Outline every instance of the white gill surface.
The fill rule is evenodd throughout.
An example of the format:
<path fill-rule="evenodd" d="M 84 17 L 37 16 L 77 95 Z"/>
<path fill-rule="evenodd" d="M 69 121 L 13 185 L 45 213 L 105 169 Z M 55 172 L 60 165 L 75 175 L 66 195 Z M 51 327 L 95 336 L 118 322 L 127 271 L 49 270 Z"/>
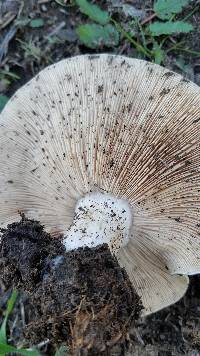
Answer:
<path fill-rule="evenodd" d="M 29 217 L 38 219 L 53 236 L 57 237 L 71 226 L 77 201 L 89 193 L 99 191 L 127 201 L 134 213 L 134 224 L 128 244 L 120 249 L 116 255 L 121 265 L 125 267 L 133 284 L 141 297 L 145 308 L 144 315 L 153 312 L 173 303 L 183 295 L 188 285 L 188 278 L 178 274 L 193 274 L 200 271 L 200 95 L 200 88 L 176 74 L 157 65 L 140 60 L 102 54 L 98 56 L 80 56 L 64 60 L 45 69 L 32 80 L 16 92 L 0 115 L 0 222 L 2 227 L 19 219 L 18 211 L 22 211 Z"/>

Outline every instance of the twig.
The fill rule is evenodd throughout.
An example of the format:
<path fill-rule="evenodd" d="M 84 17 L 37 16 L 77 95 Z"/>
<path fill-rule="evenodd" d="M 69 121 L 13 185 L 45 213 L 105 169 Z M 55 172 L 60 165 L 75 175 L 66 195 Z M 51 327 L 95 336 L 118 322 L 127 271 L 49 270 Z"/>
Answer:
<path fill-rule="evenodd" d="M 8 50 L 8 47 L 9 43 L 15 35 L 16 33 L 17 29 L 14 24 L 12 28 L 11 26 L 11 28 L 6 34 L 0 46 L 0 65 L 3 59 L 6 55 Z"/>
<path fill-rule="evenodd" d="M 149 22 L 157 16 L 156 13 L 154 13 L 150 15 L 141 22 L 141 25 L 143 25 Z"/>
<path fill-rule="evenodd" d="M 20 7 L 18 11 L 17 18 L 18 19 L 19 19 L 23 10 L 24 6 L 24 1 L 21 1 Z"/>
<path fill-rule="evenodd" d="M 200 57 L 200 52 L 187 49 L 181 47 L 177 47 L 176 45 L 174 46 L 173 46 L 167 50 L 166 49 L 166 53 L 167 53 L 173 50 L 183 51 L 184 52 L 189 53 L 196 56 Z"/>
<path fill-rule="evenodd" d="M 24 305 L 22 301 L 20 301 L 20 306 L 21 318 L 23 326 L 23 328 L 26 324 L 25 318 L 25 314 Z"/>
<path fill-rule="evenodd" d="M 129 41 L 128 43 L 126 42 L 125 42 L 118 52 L 119 55 L 123 54 L 123 53 L 127 48 L 129 44 Z"/>
<path fill-rule="evenodd" d="M 194 8 L 188 15 L 183 18 L 183 21 L 185 21 L 193 15 L 199 8 L 199 6 L 198 6 Z"/>
<path fill-rule="evenodd" d="M 57 34 L 66 24 L 64 21 L 62 22 L 55 28 L 46 36 L 44 37 L 47 39 Z"/>
<path fill-rule="evenodd" d="M 136 337 L 138 342 L 143 346 L 145 345 L 145 344 L 139 332 L 139 330 L 137 330 L 136 326 L 133 330 L 134 333 Z"/>
<path fill-rule="evenodd" d="M 7 19 L 5 19 L 5 21 L 0 25 L 0 29 L 3 29 L 7 26 L 13 21 L 16 16 L 16 14 L 14 14 L 10 13 L 8 17 L 8 13 L 5 17 L 7 17 Z"/>
<path fill-rule="evenodd" d="M 38 5 L 40 5 L 45 4 L 50 2 L 52 0 L 38 0 Z"/>

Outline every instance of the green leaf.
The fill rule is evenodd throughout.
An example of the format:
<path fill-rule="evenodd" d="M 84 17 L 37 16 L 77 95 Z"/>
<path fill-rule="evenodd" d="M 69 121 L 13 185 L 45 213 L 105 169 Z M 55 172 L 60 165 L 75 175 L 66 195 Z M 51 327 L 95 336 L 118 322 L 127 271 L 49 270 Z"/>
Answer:
<path fill-rule="evenodd" d="M 177 21 L 173 22 L 169 21 L 165 22 L 157 22 L 159 21 L 152 23 L 149 27 L 149 29 L 151 33 L 152 36 L 157 36 L 164 35 L 162 34 L 168 35 L 176 33 L 187 33 L 192 31 L 193 29 L 193 25 L 182 21 Z"/>
<path fill-rule="evenodd" d="M 17 299 L 17 294 L 18 296 L 17 290 L 14 289 L 11 295 L 11 296 L 8 301 L 7 306 L 6 313 L 4 314 L 8 317 L 11 313 L 12 312 Z"/>
<path fill-rule="evenodd" d="M 82 25 L 77 28 L 77 33 L 81 42 L 85 44 L 85 46 L 89 47 L 90 48 L 96 48 L 104 46 L 108 47 L 112 47 L 117 45 L 119 41 L 119 34 L 115 27 L 109 24 L 105 26 L 102 26 L 94 24 L 85 24 L 87 25 Z"/>
<path fill-rule="evenodd" d="M 0 343 L 0 351 L 1 355 L 7 355 L 7 354 L 12 352 L 13 353 L 22 354 L 20 355 L 29 356 L 40 356 L 39 352 L 34 350 L 18 349 L 12 346 L 6 344 Z"/>
<path fill-rule="evenodd" d="M 68 353 L 68 348 L 67 347 L 63 345 L 64 346 L 62 346 L 56 351 L 55 356 L 66 356 Z"/>
<path fill-rule="evenodd" d="M 7 318 L 5 318 L 2 323 L 1 325 L 0 334 L 0 343 L 7 343 L 6 327 L 7 323 Z"/>
<path fill-rule="evenodd" d="M 45 26 L 44 25 L 44 20 L 41 18 L 37 18 L 39 19 L 34 19 L 30 21 L 29 26 L 33 28 L 37 28 Z"/>
<path fill-rule="evenodd" d="M 165 56 L 165 52 L 160 48 L 159 44 L 155 41 L 154 42 L 153 48 L 154 62 L 157 64 L 161 64 L 163 61 Z"/>
<path fill-rule="evenodd" d="M 166 19 L 170 19 L 172 15 L 177 14 L 181 12 L 183 7 L 187 5 L 189 2 L 189 0 L 158 0 L 154 3 L 154 7 L 153 8 L 158 17 L 164 20 Z"/>
<path fill-rule="evenodd" d="M 11 296 L 8 301 L 4 319 L 0 328 L 0 343 L 7 343 L 6 328 L 8 318 L 12 311 L 14 307 L 17 297 L 17 291 L 14 289 L 11 295 Z"/>
<path fill-rule="evenodd" d="M 86 15 L 91 19 L 96 22 L 102 25 L 108 24 L 107 23 L 111 20 L 107 11 L 103 11 L 100 7 L 94 4 L 92 4 L 86 0 L 76 0 L 76 2 L 79 7 L 81 12 Z"/>
<path fill-rule="evenodd" d="M 2 111 L 5 105 L 9 99 L 8 97 L 2 94 L 0 94 L 0 113 Z"/>

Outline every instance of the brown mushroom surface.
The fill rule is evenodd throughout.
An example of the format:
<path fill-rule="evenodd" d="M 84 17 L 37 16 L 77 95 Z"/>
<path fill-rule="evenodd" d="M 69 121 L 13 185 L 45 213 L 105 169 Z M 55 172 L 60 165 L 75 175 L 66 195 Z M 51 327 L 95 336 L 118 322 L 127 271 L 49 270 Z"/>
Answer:
<path fill-rule="evenodd" d="M 61 233 L 66 234 L 73 221 L 75 207 L 79 199 L 92 192 L 107 193 L 128 203 L 133 215 L 127 243 L 121 246 L 115 252 L 120 264 L 124 266 L 145 307 L 145 314 L 149 314 L 177 301 L 185 293 L 188 283 L 187 275 L 200 273 L 200 88 L 177 74 L 161 67 L 141 60 L 103 54 L 97 56 L 80 56 L 64 60 L 45 69 L 18 91 L 7 104 L 0 116 L 0 222 L 2 227 L 19 219 L 18 211 L 24 212 L 27 217 L 38 219 L 53 236 L 57 236 Z"/>

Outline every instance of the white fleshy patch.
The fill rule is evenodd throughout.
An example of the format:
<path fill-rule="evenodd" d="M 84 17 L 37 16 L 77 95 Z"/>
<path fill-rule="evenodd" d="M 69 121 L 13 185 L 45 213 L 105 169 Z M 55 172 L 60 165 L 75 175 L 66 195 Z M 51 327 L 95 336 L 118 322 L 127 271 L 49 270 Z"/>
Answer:
<path fill-rule="evenodd" d="M 87 194 L 87 195 L 78 201 L 75 210 L 75 216 L 72 225 L 66 233 L 63 243 L 68 251 L 82 247 L 94 247 L 101 244 L 106 243 L 108 244 L 112 252 L 114 252 L 129 241 L 129 231 L 132 224 L 132 210 L 129 204 L 125 200 L 119 199 L 109 194 L 105 194 L 98 192 Z"/>

